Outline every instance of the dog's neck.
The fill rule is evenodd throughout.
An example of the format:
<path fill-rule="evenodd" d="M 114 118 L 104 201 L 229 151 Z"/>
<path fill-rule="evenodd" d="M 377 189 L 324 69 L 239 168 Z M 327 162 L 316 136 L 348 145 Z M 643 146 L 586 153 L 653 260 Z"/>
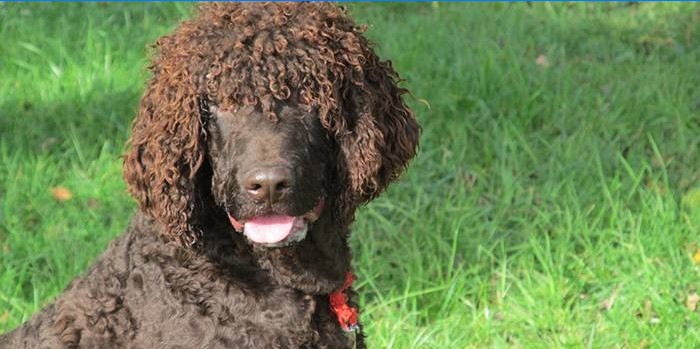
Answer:
<path fill-rule="evenodd" d="M 236 232 L 228 222 L 224 212 L 211 221 L 212 215 L 208 216 L 209 222 L 203 225 L 202 242 L 196 253 L 201 254 L 215 263 L 235 264 L 249 268 L 260 268 L 267 271 L 273 281 L 282 286 L 293 288 L 309 294 L 328 294 L 342 286 L 346 274 L 350 269 L 350 251 L 347 243 L 348 229 L 335 224 L 329 214 L 324 214 L 316 221 L 304 240 L 285 247 L 270 248 L 250 243 L 240 232 Z"/>
<path fill-rule="evenodd" d="M 346 242 L 347 231 L 341 231 L 327 219 L 317 221 L 315 225 L 304 240 L 291 246 L 280 248 L 269 248 L 253 245 L 251 250 L 262 268 L 269 271 L 273 279 L 281 285 L 297 289 L 307 293 L 318 294 L 327 294 L 342 286 L 345 275 L 350 268 L 350 251 Z"/>

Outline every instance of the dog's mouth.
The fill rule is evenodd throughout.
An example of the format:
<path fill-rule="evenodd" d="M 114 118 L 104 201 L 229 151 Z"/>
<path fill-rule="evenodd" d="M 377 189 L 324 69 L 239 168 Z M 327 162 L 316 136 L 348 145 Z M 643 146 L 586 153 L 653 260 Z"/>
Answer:
<path fill-rule="evenodd" d="M 300 216 L 293 216 L 277 214 L 266 214 L 253 217 L 245 221 L 236 219 L 231 213 L 228 213 L 228 217 L 233 227 L 236 231 L 241 232 L 252 242 L 270 247 L 280 247 L 301 241 L 305 238 L 310 224 L 314 223 L 320 216 L 324 206 L 324 199 L 320 198 L 312 210 Z"/>

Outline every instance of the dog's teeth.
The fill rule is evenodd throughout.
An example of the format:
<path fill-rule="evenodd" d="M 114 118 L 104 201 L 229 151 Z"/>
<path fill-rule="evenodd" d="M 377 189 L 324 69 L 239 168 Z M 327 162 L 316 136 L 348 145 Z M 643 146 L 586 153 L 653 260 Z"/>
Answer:
<path fill-rule="evenodd" d="M 297 242 L 302 240 L 305 238 L 308 231 L 308 226 L 307 224 L 303 224 L 305 225 L 297 232 L 292 236 L 291 237 L 289 241 L 292 242 Z"/>

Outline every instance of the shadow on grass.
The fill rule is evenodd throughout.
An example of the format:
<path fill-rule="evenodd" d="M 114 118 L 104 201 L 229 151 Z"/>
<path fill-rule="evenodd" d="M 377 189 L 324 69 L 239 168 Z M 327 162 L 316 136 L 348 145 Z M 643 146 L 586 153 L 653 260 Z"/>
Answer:
<path fill-rule="evenodd" d="M 29 156 L 35 155 L 62 156 L 79 156 L 84 160 L 97 156 L 104 143 L 108 142 L 113 146 L 122 147 L 128 137 L 131 121 L 136 114 L 140 97 L 142 92 L 137 90 L 104 93 L 98 88 L 80 97 L 68 96 L 59 100 L 44 101 L 30 100 L 13 100 L 0 105 L 3 115 L 0 119 L 0 143 L 10 154 L 19 153 Z"/>

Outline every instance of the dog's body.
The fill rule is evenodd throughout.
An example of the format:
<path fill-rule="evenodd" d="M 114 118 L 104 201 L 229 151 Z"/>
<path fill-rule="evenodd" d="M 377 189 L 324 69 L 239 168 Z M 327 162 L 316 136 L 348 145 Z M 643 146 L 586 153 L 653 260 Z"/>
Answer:
<path fill-rule="evenodd" d="M 147 348 L 351 348 L 353 338 L 340 330 L 328 304 L 328 296 L 300 291 L 291 287 L 281 287 L 271 278 L 254 267 L 253 258 L 241 235 L 230 235 L 230 226 L 210 227 L 207 250 L 220 255 L 213 258 L 185 253 L 178 247 L 164 243 L 157 232 L 160 226 L 151 219 L 139 213 L 134 219 L 127 233 L 116 239 L 85 275 L 73 281 L 54 303 L 35 315 L 28 323 L 0 339 L 0 348 Z M 362 337 L 356 336 L 360 346 Z"/>
<path fill-rule="evenodd" d="M 18 329 L 0 337 L 0 348 L 360 348 L 364 345 L 348 278 L 350 274 L 349 226 L 358 207 L 380 194 L 403 170 L 416 151 L 420 128 L 400 96 L 406 92 L 397 86 L 398 76 L 389 63 L 378 59 L 365 38 L 344 12 L 329 4 L 228 4 L 203 4 L 196 19 L 185 22 L 173 34 L 158 40 L 159 55 L 152 65 L 153 76 L 141 102 L 124 165 L 125 179 L 140 208 L 126 233 L 115 241 L 82 278 L 75 279 L 58 299 Z"/>

